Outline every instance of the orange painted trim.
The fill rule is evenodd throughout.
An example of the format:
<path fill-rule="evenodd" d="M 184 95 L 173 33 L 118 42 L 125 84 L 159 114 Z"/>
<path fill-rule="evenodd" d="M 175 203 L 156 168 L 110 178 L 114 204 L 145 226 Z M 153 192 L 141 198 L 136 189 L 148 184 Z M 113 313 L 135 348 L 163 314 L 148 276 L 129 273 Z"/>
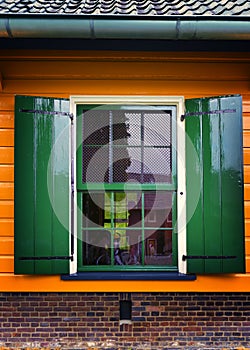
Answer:
<path fill-rule="evenodd" d="M 250 115 L 249 113 L 245 113 L 243 117 L 243 129 L 250 129 Z"/>
<path fill-rule="evenodd" d="M 14 180 L 14 165 L 0 165 L 0 182 L 13 182 Z"/>
<path fill-rule="evenodd" d="M 249 82 L 249 53 L 212 53 L 204 52 L 194 53 L 188 52 L 182 53 L 122 52 L 56 51 L 9 51 L 0 51 L 1 71 L 3 78 L 3 90 L 0 96 L 0 268 L 0 291 L 50 291 L 54 292 L 63 291 L 96 292 L 109 291 L 178 292 L 197 291 L 216 292 L 250 292 L 250 105 Z M 69 98 L 72 95 L 124 94 L 135 95 L 182 95 L 188 98 L 239 93 L 243 96 L 244 157 L 245 183 L 245 206 L 246 250 L 247 256 L 246 263 L 249 274 L 243 275 L 232 275 L 198 276 L 196 281 L 189 282 L 155 281 L 115 281 L 61 281 L 59 276 L 14 276 L 13 271 L 13 258 L 14 224 L 13 211 L 14 149 L 13 145 L 14 111 L 14 94 Z"/>
<path fill-rule="evenodd" d="M 0 237 L 4 237 L 8 236 L 10 237 L 14 237 L 14 220 L 13 218 L 9 219 L 3 218 L 5 219 L 0 219 Z"/>
<path fill-rule="evenodd" d="M 244 203 L 245 211 L 245 219 L 250 219 L 250 202 L 246 202 Z"/>
<path fill-rule="evenodd" d="M 250 239 L 250 220 L 248 219 L 246 219 L 245 222 L 245 233 L 246 237 L 249 237 Z"/>
<path fill-rule="evenodd" d="M 245 249 L 246 255 L 250 257 L 250 237 L 247 237 L 245 241 Z"/>
<path fill-rule="evenodd" d="M 244 100 L 243 101 L 243 113 L 249 113 L 250 115 L 250 101 Z"/>
<path fill-rule="evenodd" d="M 104 292 L 188 292 L 244 292 L 250 292 L 250 275 L 225 275 L 197 276 L 197 281 L 140 281 L 138 284 L 138 281 L 62 281 L 59 276 L 15 276 L 11 274 L 1 274 L 0 277 L 1 285 L 0 289 L 4 292 L 10 291 L 25 292 L 31 291 L 36 292 Z"/>
<path fill-rule="evenodd" d="M 0 255 L 12 255 L 13 257 L 14 251 L 14 237 L 0 237 Z"/>
<path fill-rule="evenodd" d="M 250 165 L 250 148 L 244 148 L 243 152 L 244 160 L 244 165 Z"/>
<path fill-rule="evenodd" d="M 84 80 L 86 79 L 72 80 L 68 79 L 56 80 L 41 80 L 36 80 L 32 79 L 28 80 L 5 80 L 5 90 L 11 95 L 17 93 L 27 95 L 31 95 L 53 97 L 64 97 L 69 98 L 70 95 L 101 95 L 105 94 L 110 95 L 154 95 L 183 96 L 186 98 L 201 97 L 215 95 L 223 95 L 238 94 L 240 91 L 243 96 L 249 93 L 249 81 L 217 81 L 212 92 L 209 80 L 203 81 L 195 80 L 191 81 L 163 80 L 146 80 L 138 78 L 133 80 L 106 79 Z M 64 93 L 57 93 L 62 90 Z"/>
<path fill-rule="evenodd" d="M 250 184 L 250 165 L 244 165 L 244 184 Z"/>
<path fill-rule="evenodd" d="M 250 269 L 250 256 L 247 256 L 246 259 L 246 271 L 248 271 L 249 273 Z"/>
<path fill-rule="evenodd" d="M 4 273 L 13 273 L 14 269 L 14 258 L 13 256 L 3 255 L 1 256 L 0 257 L 0 261 L 1 271 Z"/>
<path fill-rule="evenodd" d="M 0 217 L 3 218 L 13 218 L 14 216 L 14 201 L 5 201 L 1 200 L 0 203 Z"/>
<path fill-rule="evenodd" d="M 243 133 L 243 146 L 246 147 L 250 147 L 250 130 L 244 130 Z"/>
<path fill-rule="evenodd" d="M 9 164 L 14 164 L 14 147 L 0 147 L 0 164 L 4 165 Z"/>
<path fill-rule="evenodd" d="M 6 95 L 1 95 L 0 102 L 0 107 L 1 113 L 7 111 L 14 111 L 14 95 L 12 94 L 4 94 Z"/>
<path fill-rule="evenodd" d="M 248 183 L 249 184 L 245 184 L 244 187 L 244 197 L 245 201 L 250 200 L 250 184 Z"/>
<path fill-rule="evenodd" d="M 14 128 L 14 113 L 11 111 L 0 111 L 0 128 Z"/>
<path fill-rule="evenodd" d="M 0 183 L 0 200 L 14 200 L 14 183 L 10 183 L 4 182 L 5 183 Z M 1 218 L 1 214 L 0 212 L 0 216 Z"/>
<path fill-rule="evenodd" d="M 113 61 L 121 60 L 132 61 L 136 60 L 161 61 L 174 61 L 185 62 L 190 61 L 207 62 L 224 62 L 231 61 L 240 63 L 249 61 L 249 52 L 204 52 L 196 51 L 198 52 L 191 51 L 189 52 L 183 51 L 178 52 L 174 51 L 165 53 L 166 52 L 160 52 L 123 51 L 125 52 L 117 51 L 103 51 L 93 50 L 89 51 L 75 50 L 27 50 L 29 49 L 13 50 L 4 49 L 0 51 L 1 56 L 5 59 L 10 59 L 14 57 L 17 59 L 25 59 L 34 60 L 41 59 L 50 61 L 59 59 L 68 60 L 76 59 L 77 60 L 98 61 L 102 60 Z"/>
<path fill-rule="evenodd" d="M 0 129 L 0 146 L 14 146 L 14 130 L 12 129 Z"/>
<path fill-rule="evenodd" d="M 244 165 L 244 184 L 250 184 L 250 165 Z"/>

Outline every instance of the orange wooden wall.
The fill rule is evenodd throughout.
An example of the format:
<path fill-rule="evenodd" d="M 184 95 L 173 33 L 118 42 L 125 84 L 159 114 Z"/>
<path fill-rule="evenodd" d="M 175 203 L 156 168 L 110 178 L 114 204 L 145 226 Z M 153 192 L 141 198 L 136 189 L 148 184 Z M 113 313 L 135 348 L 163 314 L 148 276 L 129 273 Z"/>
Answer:
<path fill-rule="evenodd" d="M 246 53 L 188 53 L 88 52 L 18 51 L 0 51 L 0 232 L 0 290 L 5 291 L 250 291 L 250 56 Z M 197 276 L 197 281 L 187 282 L 151 281 L 131 282 L 133 281 L 105 282 L 69 282 L 61 281 L 59 276 L 14 276 L 13 272 L 14 214 L 13 202 L 14 198 L 14 94 L 63 97 L 74 95 L 175 95 L 187 98 L 231 94 L 241 94 L 243 99 L 245 202 L 246 254 L 247 275 L 237 275 Z"/>

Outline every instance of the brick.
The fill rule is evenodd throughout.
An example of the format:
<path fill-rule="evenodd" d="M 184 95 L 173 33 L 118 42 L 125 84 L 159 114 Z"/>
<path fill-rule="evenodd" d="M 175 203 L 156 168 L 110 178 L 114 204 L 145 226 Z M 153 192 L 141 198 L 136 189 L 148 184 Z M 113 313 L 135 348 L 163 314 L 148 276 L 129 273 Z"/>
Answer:
<path fill-rule="evenodd" d="M 132 295 L 133 307 L 132 313 L 133 319 L 133 324 L 119 327 L 119 293 L 0 293 L 0 335 L 0 339 L 7 344 L 20 344 L 32 340 L 45 344 L 59 340 L 64 347 L 76 348 L 76 342 L 80 339 L 91 339 L 96 338 L 98 344 L 105 343 L 107 337 L 112 338 L 116 344 L 130 344 L 131 348 L 147 350 L 146 346 L 142 346 L 147 340 L 151 346 L 150 350 L 168 348 L 175 349 L 172 346 L 177 338 L 182 349 L 200 342 L 208 348 L 221 342 L 233 344 L 239 343 L 239 339 L 246 344 L 250 342 L 250 324 L 249 320 L 250 312 L 250 300 L 246 294 L 216 293 L 136 293 Z M 170 346 L 165 346 L 168 341 Z"/>

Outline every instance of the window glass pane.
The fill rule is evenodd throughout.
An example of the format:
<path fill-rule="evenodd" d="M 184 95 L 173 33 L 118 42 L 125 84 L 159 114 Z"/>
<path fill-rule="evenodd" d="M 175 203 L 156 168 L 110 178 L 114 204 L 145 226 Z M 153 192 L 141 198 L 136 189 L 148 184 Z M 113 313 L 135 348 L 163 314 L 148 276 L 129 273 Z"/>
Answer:
<path fill-rule="evenodd" d="M 109 230 L 104 230 L 98 229 L 100 230 L 84 230 L 82 238 L 82 257 L 84 265 L 111 265 L 111 236 Z"/>
<path fill-rule="evenodd" d="M 167 191 L 148 191 L 150 192 L 145 192 L 144 197 L 144 214 L 145 220 L 144 224 L 146 228 L 162 228 L 169 227 L 169 217 L 172 217 L 171 213 L 172 211 L 172 196 L 173 192 Z M 172 218 L 171 221 L 172 224 Z"/>
<path fill-rule="evenodd" d="M 105 201 L 105 194 L 102 192 L 97 192 L 85 193 L 85 191 L 82 195 L 82 224 L 83 228 L 100 228 L 100 225 L 103 229 L 104 227 L 104 222 L 109 220 L 111 220 L 106 217 L 108 216 L 110 217 L 111 208 L 110 207 L 110 203 L 107 201 Z M 105 209 L 105 205 L 106 203 L 106 207 Z"/>
<path fill-rule="evenodd" d="M 143 183 L 171 183 L 172 159 L 171 132 L 171 114 L 162 112 L 156 113 L 150 113 L 133 111 L 129 112 L 113 110 L 109 111 L 91 110 L 83 114 L 83 142 L 82 149 L 83 153 L 82 166 L 82 177 L 83 183 L 124 183 L 129 181 Z"/>
<path fill-rule="evenodd" d="M 165 191 L 148 191 L 144 192 L 132 191 L 123 192 L 121 191 L 97 192 L 83 193 L 82 243 L 83 255 L 83 262 L 87 265 L 154 265 L 163 266 L 172 264 L 172 196 L 173 192 Z"/>
<path fill-rule="evenodd" d="M 110 124 L 112 131 L 112 141 L 117 145 L 128 145 L 128 141 L 131 137 L 131 132 L 130 130 L 132 123 L 135 123 L 135 119 L 137 116 L 136 114 L 128 115 L 121 110 L 119 111 L 110 111 Z"/>
<path fill-rule="evenodd" d="M 171 146 L 171 114 L 167 113 L 160 112 L 158 113 L 145 113 L 143 116 L 143 121 L 144 129 L 143 127 L 144 138 L 144 142 L 145 146 Z"/>
<path fill-rule="evenodd" d="M 143 175 L 144 173 L 143 179 L 143 183 L 171 183 L 171 150 L 168 148 L 153 148 L 144 148 L 143 153 Z"/>
<path fill-rule="evenodd" d="M 109 155 L 110 135 L 111 131 L 110 126 L 110 120 L 109 111 L 106 111 L 93 109 L 85 112 L 82 119 L 83 134 L 82 151 L 83 158 L 82 171 L 82 179 L 83 183 L 94 182 L 101 183 L 105 182 L 109 182 L 109 169 L 110 159 Z M 102 167 L 99 166 L 102 164 Z"/>
<path fill-rule="evenodd" d="M 173 192 L 162 191 L 151 192 L 144 192 L 144 240 L 143 242 L 145 255 L 144 262 L 145 265 L 159 265 L 163 266 L 172 264 L 172 201 Z"/>
<path fill-rule="evenodd" d="M 142 169 L 143 169 L 142 162 L 142 157 L 141 148 L 129 147 L 131 148 L 128 148 L 130 163 L 130 164 L 126 171 L 127 173 L 129 183 L 130 182 L 137 182 L 141 183 L 143 182 L 143 178 Z"/>
<path fill-rule="evenodd" d="M 115 265 L 142 265 L 142 257 L 141 244 L 142 230 L 120 230 L 119 234 L 115 233 L 114 246 L 114 259 Z"/>
<path fill-rule="evenodd" d="M 109 182 L 109 153 L 108 146 L 99 146 L 83 145 L 83 162 L 82 160 L 83 168 L 83 172 L 82 177 L 84 183 L 90 183 L 94 182 L 98 183 Z"/>
<path fill-rule="evenodd" d="M 86 111 L 83 115 L 83 143 L 85 145 L 104 145 L 109 143 L 110 126 L 109 115 L 109 111 L 107 111 L 92 109 L 93 110 Z"/>
<path fill-rule="evenodd" d="M 154 265 L 163 266 L 172 264 L 172 230 L 155 230 L 155 232 L 148 237 L 147 230 L 145 231 L 147 237 L 144 241 L 145 260 L 144 258 L 145 265 Z"/>
<path fill-rule="evenodd" d="M 114 262 L 114 265 L 119 265 L 128 264 L 128 260 L 124 257 L 130 257 L 129 264 L 136 259 L 136 255 L 132 253 L 136 246 L 138 251 L 138 244 L 142 236 L 142 229 L 143 225 L 142 220 L 141 192 L 130 191 L 126 192 L 121 191 L 97 192 L 84 192 L 82 195 L 82 237 L 83 265 L 95 265 L 97 264 L 108 265 Z M 137 256 L 137 263 L 139 263 L 139 256 Z"/>
<path fill-rule="evenodd" d="M 129 146 L 139 146 L 141 145 L 142 135 L 141 118 L 142 114 L 139 112 L 135 112 L 131 112 L 130 113 L 126 112 L 125 113 L 126 122 L 128 135 L 127 140 Z"/>
<path fill-rule="evenodd" d="M 83 167 L 79 169 L 84 186 L 80 185 L 78 189 L 80 191 L 82 216 L 79 222 L 83 269 L 89 266 L 88 270 L 98 270 L 99 265 L 104 270 L 112 269 L 117 270 L 126 266 L 132 270 L 146 267 L 154 269 L 175 265 L 176 255 L 172 253 L 176 243 L 172 241 L 173 226 L 172 221 L 172 203 L 175 203 L 172 182 L 172 171 L 176 170 L 172 161 L 174 155 L 172 148 L 172 129 L 172 111 L 164 112 L 159 107 L 146 110 L 132 106 L 118 106 L 111 110 L 99 110 L 100 106 L 89 111 L 83 111 L 82 126 L 83 141 L 79 152 L 81 156 L 78 163 Z M 155 184 L 167 184 L 167 186 L 159 185 L 155 191 Z M 126 191 L 121 190 L 126 182 Z M 135 182 L 143 186 L 134 186 Z M 175 218 L 175 208 L 173 212 Z"/>
<path fill-rule="evenodd" d="M 83 192 L 82 197 L 82 227 L 85 228 L 114 228 L 113 229 L 121 227 L 142 227 L 142 212 L 141 199 L 142 193 L 137 191 L 132 191 L 124 192 L 120 191 L 112 192 L 96 192 Z"/>
<path fill-rule="evenodd" d="M 117 265 L 127 265 L 129 266 L 134 265 L 139 266 L 137 265 L 142 265 L 142 258 L 141 254 L 140 243 L 136 243 L 138 244 L 129 245 L 127 249 L 125 251 L 124 249 L 116 250 L 116 258 L 115 260 Z"/>
<path fill-rule="evenodd" d="M 172 235 L 173 231 L 172 214 L 172 192 L 167 192 L 159 191 L 155 193 L 154 199 L 151 193 L 146 193 L 144 198 L 145 212 L 145 232 L 144 237 L 145 265 L 159 265 L 163 266 L 172 264 Z"/>
<path fill-rule="evenodd" d="M 131 156 L 129 152 L 130 149 L 126 147 L 120 146 L 115 146 L 113 147 L 112 148 L 112 164 L 109 171 L 112 171 L 112 181 L 109 182 L 111 182 L 117 183 L 115 182 L 122 183 L 127 182 L 129 178 L 128 175 L 128 168 L 130 167 L 131 163 Z"/>

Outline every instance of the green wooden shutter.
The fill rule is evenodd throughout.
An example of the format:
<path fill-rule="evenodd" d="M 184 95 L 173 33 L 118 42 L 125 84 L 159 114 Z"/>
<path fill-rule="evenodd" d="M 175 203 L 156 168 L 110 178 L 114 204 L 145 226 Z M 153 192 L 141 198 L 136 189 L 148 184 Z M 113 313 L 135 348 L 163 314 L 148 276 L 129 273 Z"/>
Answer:
<path fill-rule="evenodd" d="M 70 179 L 69 175 L 70 163 L 70 131 L 69 100 L 23 96 L 16 96 L 15 105 L 15 226 L 15 260 L 14 271 L 18 274 L 47 274 L 68 273 L 70 256 L 69 250 L 70 202 Z"/>
<path fill-rule="evenodd" d="M 185 126 L 186 130 L 186 173 L 187 195 L 187 256 L 182 258 L 187 260 L 187 271 L 194 273 L 241 273 L 245 271 L 244 241 L 244 213 L 243 190 L 242 131 L 242 103 L 241 96 L 225 96 L 219 97 L 186 100 Z"/>

